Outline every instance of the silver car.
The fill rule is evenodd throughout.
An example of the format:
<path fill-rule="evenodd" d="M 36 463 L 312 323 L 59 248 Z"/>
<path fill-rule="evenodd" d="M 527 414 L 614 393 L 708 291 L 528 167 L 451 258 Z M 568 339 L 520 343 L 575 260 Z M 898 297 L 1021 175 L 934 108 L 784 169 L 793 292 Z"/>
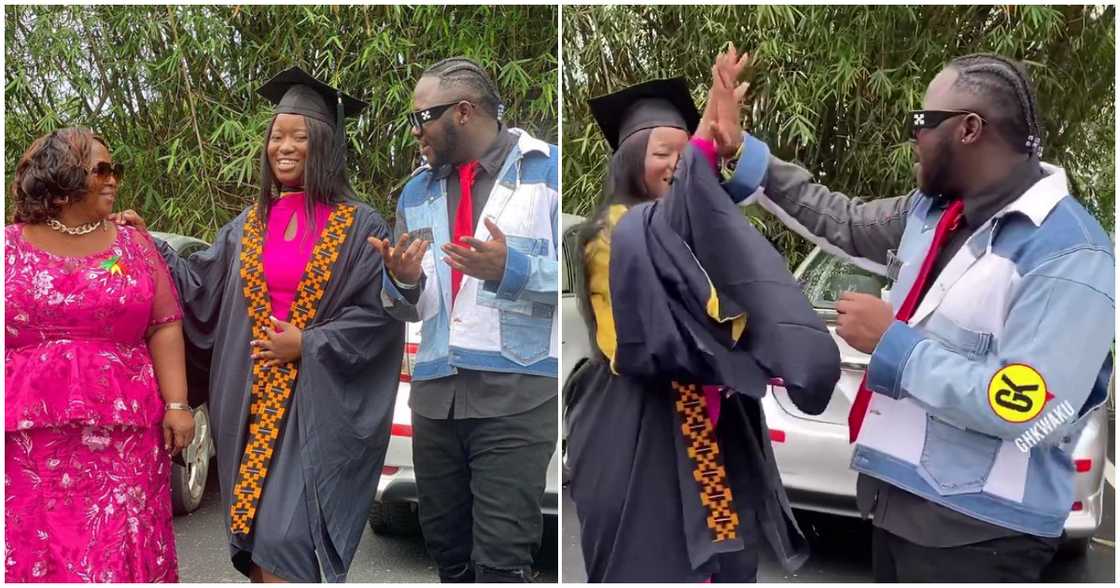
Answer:
<path fill-rule="evenodd" d="M 870 357 L 850 347 L 835 334 L 835 302 L 841 291 L 854 291 L 881 296 L 886 284 L 885 279 L 844 262 L 815 248 L 794 273 L 808 299 L 828 325 L 841 353 L 842 373 L 831 400 L 824 413 L 811 416 L 798 410 L 778 380 L 772 380 L 762 402 L 777 464 L 792 507 L 850 517 L 859 517 L 856 502 L 856 472 L 849 467 L 854 446 L 848 443 L 848 412 Z M 1073 454 L 1076 474 L 1074 502 L 1065 524 L 1064 552 L 1084 552 L 1101 523 L 1103 514 L 1104 478 L 1109 421 L 1108 410 L 1102 407 L 1095 411 L 1082 432 Z M 569 285 L 566 280 L 562 303 L 564 315 L 563 377 L 569 375 L 590 355 L 586 334 Z M 566 253 L 572 252 L 575 235 L 569 228 L 584 219 L 564 214 Z M 1110 380 L 1110 399 L 1115 382 Z"/>

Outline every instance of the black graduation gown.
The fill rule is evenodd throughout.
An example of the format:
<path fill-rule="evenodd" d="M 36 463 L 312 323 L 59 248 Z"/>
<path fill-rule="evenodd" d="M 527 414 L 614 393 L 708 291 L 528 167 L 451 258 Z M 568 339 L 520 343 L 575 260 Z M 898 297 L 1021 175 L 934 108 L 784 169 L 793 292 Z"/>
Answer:
<path fill-rule="evenodd" d="M 247 551 L 304 581 L 316 579 L 286 560 L 281 537 L 265 537 L 262 525 L 314 545 L 326 581 L 344 582 L 376 490 L 389 439 L 404 344 L 404 324 L 387 315 L 380 300 L 383 260 L 367 243 L 368 235 L 386 239 L 390 233 L 384 219 L 365 203 L 349 202 L 358 208 L 314 318 L 303 332 L 299 374 L 260 503 L 252 534 L 247 538 L 229 533 L 229 510 L 232 492 L 246 441 L 252 376 L 249 343 L 252 337 L 240 273 L 241 237 L 248 209 L 221 229 L 212 245 L 184 260 L 163 242 L 159 248 L 170 267 L 183 304 L 185 334 L 190 352 L 209 367 L 209 403 L 227 533 L 233 556 Z M 234 559 L 241 571 L 247 562 Z"/>
<path fill-rule="evenodd" d="M 839 375 L 839 352 L 823 321 L 815 314 L 777 252 L 746 220 L 717 181 L 706 160 L 690 147 L 683 155 L 669 194 L 659 201 L 635 206 L 623 216 L 610 235 L 610 292 L 618 346 L 613 359 L 617 376 L 602 357 L 587 363 L 568 380 L 568 464 L 571 475 L 570 490 L 581 521 L 581 538 L 589 581 L 741 581 L 753 579 L 759 546 L 764 538 L 787 569 L 794 570 L 808 558 L 807 545 L 793 517 L 774 460 L 760 399 L 770 377 L 784 377 L 794 403 L 811 415 L 824 411 Z M 671 381 L 727 385 L 733 393 L 723 398 L 717 436 L 740 520 L 739 538 L 716 542 L 707 525 L 675 402 Z M 711 297 L 718 297 L 719 319 L 746 313 L 746 331 L 736 341 L 730 321 L 720 322 L 711 318 Z"/>

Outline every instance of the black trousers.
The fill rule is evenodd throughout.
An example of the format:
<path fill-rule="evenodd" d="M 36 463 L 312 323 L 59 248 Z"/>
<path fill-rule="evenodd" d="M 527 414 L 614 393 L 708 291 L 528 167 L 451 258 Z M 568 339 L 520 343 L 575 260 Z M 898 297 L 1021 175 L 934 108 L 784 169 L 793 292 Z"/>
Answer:
<path fill-rule="evenodd" d="M 956 547 L 938 548 L 920 546 L 875 526 L 873 533 L 873 565 L 875 582 L 1039 582 L 1042 571 L 1052 560 L 1057 551 L 1059 540 L 1023 534 Z"/>
<path fill-rule="evenodd" d="M 492 418 L 432 420 L 413 413 L 413 455 L 419 501 L 419 517 L 428 551 L 439 566 L 441 581 L 525 581 L 531 576 L 533 555 L 540 545 L 543 526 L 541 505 L 545 489 L 547 469 L 557 441 L 557 408 L 555 398 L 523 413 Z"/>

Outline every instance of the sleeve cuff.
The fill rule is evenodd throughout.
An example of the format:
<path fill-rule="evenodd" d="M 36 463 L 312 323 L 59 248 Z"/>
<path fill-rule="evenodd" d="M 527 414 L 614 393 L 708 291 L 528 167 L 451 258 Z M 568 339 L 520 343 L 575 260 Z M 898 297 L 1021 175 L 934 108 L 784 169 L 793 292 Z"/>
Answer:
<path fill-rule="evenodd" d="M 495 293 L 498 298 L 509 300 L 517 300 L 528 282 L 530 270 L 530 260 L 528 255 L 508 246 L 505 269 L 501 281 L 497 283 L 493 281 L 486 281 L 483 285 L 484 289 Z"/>
<path fill-rule="evenodd" d="M 704 139 L 697 136 L 693 136 L 689 143 L 703 155 L 710 165 L 713 171 L 718 171 L 718 157 L 716 143 L 712 140 Z"/>
<path fill-rule="evenodd" d="M 389 274 L 387 270 L 383 272 L 383 282 L 382 286 L 383 290 L 390 299 L 398 301 L 405 301 L 405 298 L 395 281 Z"/>
<path fill-rule="evenodd" d="M 918 330 L 896 320 L 886 331 L 872 354 L 867 371 L 867 386 L 873 391 L 897 399 L 902 397 L 901 385 L 903 373 L 907 363 L 916 346 L 926 339 Z"/>
<path fill-rule="evenodd" d="M 412 284 L 406 284 L 400 281 L 390 274 L 389 275 L 390 278 L 399 291 L 416 289 L 419 285 L 419 282 Z"/>
<path fill-rule="evenodd" d="M 744 133 L 744 140 L 741 155 L 736 165 L 735 173 L 725 187 L 737 204 L 746 199 L 760 187 L 764 181 L 770 155 L 769 148 L 765 143 L 749 134 Z"/>

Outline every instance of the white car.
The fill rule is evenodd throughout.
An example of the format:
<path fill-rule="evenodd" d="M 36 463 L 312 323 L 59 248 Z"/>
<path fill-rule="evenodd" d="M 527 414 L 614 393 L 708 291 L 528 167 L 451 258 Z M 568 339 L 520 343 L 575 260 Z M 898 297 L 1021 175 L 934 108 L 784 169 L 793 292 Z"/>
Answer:
<path fill-rule="evenodd" d="M 791 504 L 795 508 L 852 517 L 859 517 L 856 501 L 856 472 L 849 468 L 853 447 L 848 441 L 847 417 L 850 405 L 868 364 L 869 356 L 850 347 L 835 334 L 835 301 L 841 291 L 855 291 L 881 296 L 886 283 L 884 278 L 858 268 L 825 253 L 819 247 L 814 249 L 794 273 L 811 304 L 826 322 L 841 352 L 841 377 L 824 412 L 818 415 L 808 415 L 797 409 L 778 380 L 772 380 L 761 402 L 769 429 L 771 442 L 779 471 Z M 1097 408 L 1081 434 L 1073 454 L 1076 474 L 1074 500 L 1065 524 L 1063 552 L 1084 552 L 1101 523 L 1103 514 L 1104 478 L 1109 421 L 1107 408 Z M 562 379 L 571 374 L 590 354 L 586 330 L 579 316 L 574 296 L 565 276 L 563 304 L 564 338 Z M 565 254 L 576 240 L 571 227 L 584 219 L 573 215 L 564 215 Z M 1111 398 L 1114 379 L 1110 384 Z"/>

